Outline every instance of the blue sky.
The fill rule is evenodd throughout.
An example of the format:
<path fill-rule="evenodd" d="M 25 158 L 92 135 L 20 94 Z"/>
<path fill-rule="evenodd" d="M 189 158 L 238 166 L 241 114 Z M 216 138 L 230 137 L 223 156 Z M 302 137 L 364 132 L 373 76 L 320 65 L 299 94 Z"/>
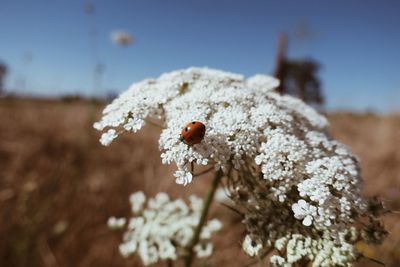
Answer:
<path fill-rule="evenodd" d="M 320 75 L 323 83 L 328 110 L 349 109 L 358 111 L 373 110 L 383 112 L 400 110 L 400 2 L 371 0 L 300 1 L 210 0 L 193 1 L 185 0 L 148 0 L 144 1 L 126 0 L 92 0 L 97 10 L 93 15 L 86 14 L 83 7 L 87 1 L 69 0 L 0 0 L 0 34 L 0 60 L 6 63 L 10 70 L 5 86 L 11 91 L 18 87 L 23 93 L 49 95 L 79 93 L 92 94 L 93 66 L 95 61 L 103 63 L 105 67 L 100 93 L 109 90 L 123 91 L 133 82 L 149 77 L 156 77 L 163 72 L 191 66 L 206 66 L 241 73 L 247 76 L 259 73 L 271 73 L 273 69 L 277 34 L 283 32 L 289 35 L 289 56 L 293 58 L 313 57 L 323 65 Z M 135 43 L 128 47 L 119 47 L 111 42 L 110 33 L 115 30 L 126 30 L 134 35 Z M 94 56 L 90 34 L 93 28 L 97 32 L 95 45 L 97 52 Z M 295 37 L 296 30 L 302 29 L 309 33 L 307 38 Z"/>

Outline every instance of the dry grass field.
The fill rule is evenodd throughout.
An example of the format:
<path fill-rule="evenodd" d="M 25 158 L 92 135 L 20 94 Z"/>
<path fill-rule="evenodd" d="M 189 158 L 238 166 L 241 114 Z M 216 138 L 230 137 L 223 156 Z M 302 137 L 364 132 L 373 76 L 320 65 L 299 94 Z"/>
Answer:
<path fill-rule="evenodd" d="M 107 148 L 101 146 L 98 141 L 99 135 L 91 126 L 99 117 L 104 104 L 80 100 L 72 101 L 26 100 L 3 98 L 0 102 L 0 267 L 41 266 L 47 267 L 90 266 L 141 266 L 138 259 L 122 259 L 117 250 L 121 233 L 111 231 L 105 226 L 109 216 L 128 216 L 130 208 L 128 198 L 130 193 L 141 189 L 151 195 L 163 190 L 176 197 L 185 197 L 193 193 L 201 196 L 210 181 L 210 177 L 200 177 L 185 188 L 175 184 L 172 174 L 174 167 L 161 165 L 158 147 L 158 130 L 146 126 L 144 130 L 135 135 L 124 135 Z M 363 190 L 367 196 L 381 196 L 390 208 L 400 211 L 400 116 L 355 115 L 342 113 L 329 115 L 333 136 L 349 146 L 360 158 L 365 185 Z M 200 266 L 243 266 L 251 261 L 240 250 L 239 242 L 243 235 L 243 229 L 236 214 L 217 204 L 213 206 L 212 216 L 221 219 L 225 226 L 215 239 L 216 247 L 214 257 Z M 388 240 L 381 246 L 376 248 L 360 245 L 359 249 L 369 256 L 385 262 L 387 266 L 400 266 L 400 214 L 393 213 L 385 216 L 385 224 L 390 233 Z M 358 266 L 380 266 L 375 263 L 364 260 Z"/>

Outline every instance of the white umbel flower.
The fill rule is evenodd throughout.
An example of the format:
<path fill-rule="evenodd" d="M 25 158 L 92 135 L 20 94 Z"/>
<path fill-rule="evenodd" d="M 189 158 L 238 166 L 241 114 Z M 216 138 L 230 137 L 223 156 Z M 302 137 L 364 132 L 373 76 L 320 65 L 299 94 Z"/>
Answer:
<path fill-rule="evenodd" d="M 201 213 L 203 206 L 203 201 L 195 196 L 190 196 L 190 206 L 180 199 L 171 200 L 166 193 L 158 193 L 154 198 L 150 198 L 145 207 L 145 195 L 141 192 L 137 192 L 131 195 L 130 200 L 133 212 L 137 215 L 129 219 L 123 237 L 123 241 L 119 248 L 120 252 L 124 257 L 128 257 L 134 253 L 138 253 L 144 265 L 149 265 L 161 260 L 169 259 L 174 260 L 181 256 L 182 251 L 188 246 L 193 237 L 195 229 L 200 219 Z M 206 223 L 200 234 L 200 243 L 194 249 L 198 257 L 206 257 L 211 256 L 213 247 L 210 241 L 212 234 L 220 230 L 222 226 L 221 222 L 215 218 Z M 126 226 L 126 218 L 118 218 L 111 217 L 108 222 L 109 226 L 114 229 L 118 229 Z"/>
<path fill-rule="evenodd" d="M 289 96 L 279 96 L 272 89 L 280 83 L 272 77 L 259 75 L 246 80 L 240 75 L 204 68 L 191 68 L 164 74 L 157 79 L 150 79 L 136 84 L 105 108 L 103 117 L 95 126 L 98 130 L 108 129 L 101 139 L 104 144 L 108 144 L 122 131 L 137 131 L 149 120 L 160 120 L 165 127 L 161 133 L 159 144 L 162 152 L 161 157 L 164 164 L 176 163 L 178 169 L 174 175 L 178 184 L 187 185 L 193 181 L 190 164 L 211 165 L 226 171 L 232 166 L 239 172 L 249 164 L 256 163 L 263 174 L 264 179 L 273 184 L 266 193 L 274 200 L 284 203 L 293 187 L 297 188 L 299 196 L 296 202 L 302 199 L 308 203 L 310 208 L 304 216 L 296 209 L 295 218 L 303 221 L 304 225 L 316 224 L 319 228 L 327 227 L 334 223 L 334 219 L 343 222 L 349 221 L 350 211 L 345 203 L 353 203 L 355 210 L 362 211 L 364 205 L 359 196 L 359 181 L 356 161 L 349 151 L 332 139 L 326 133 L 327 120 L 301 101 Z M 189 146 L 179 140 L 182 128 L 190 121 L 200 121 L 206 125 L 206 135 L 200 144 Z M 340 192 L 340 194 L 333 194 L 332 190 Z"/>
<path fill-rule="evenodd" d="M 368 213 L 368 202 L 361 195 L 361 182 L 357 159 L 346 147 L 329 136 L 326 118 L 298 99 L 276 93 L 274 89 L 280 82 L 269 76 L 257 75 L 246 79 L 241 75 L 205 68 L 190 68 L 164 74 L 156 79 L 150 79 L 134 84 L 104 109 L 102 119 L 93 126 L 104 133 L 100 141 L 106 146 L 122 132 L 137 132 L 147 123 L 157 122 L 162 128 L 159 144 L 163 164 L 176 164 L 175 180 L 177 184 L 187 185 L 193 182 L 196 172 L 192 173 L 192 167 L 199 165 L 209 165 L 217 171 L 222 170 L 228 177 L 229 195 L 243 215 L 248 234 L 243 243 L 243 249 L 251 256 L 259 254 L 261 250 L 267 250 L 277 244 L 280 249 L 289 251 L 286 257 L 275 257 L 272 264 L 283 266 L 295 263 L 305 258 L 317 262 L 316 266 L 340 265 L 347 266 L 355 260 L 352 250 L 354 242 L 342 242 L 337 246 L 339 237 L 363 217 L 369 217 L 370 226 L 363 230 L 362 238 L 375 243 L 380 243 L 387 234 L 375 216 Z M 206 126 L 206 134 L 199 144 L 188 145 L 180 139 L 181 130 L 189 123 L 197 120 Z M 140 225 L 130 229 L 141 229 L 141 236 L 149 234 L 154 229 L 155 217 L 169 218 L 167 214 L 160 215 L 158 210 L 145 210 L 142 217 L 132 221 L 128 225 Z M 126 254 L 137 250 L 146 255 L 146 262 L 156 261 L 162 255 L 153 251 L 161 246 L 147 241 L 146 245 L 129 242 L 123 245 L 121 252 Z M 193 233 L 190 227 L 184 227 L 177 234 L 182 246 L 186 245 Z M 332 256 L 326 264 L 321 259 L 326 258 L 325 252 Z M 319 252 L 308 252 L 319 247 L 325 248 Z M 166 242 L 164 251 L 173 251 Z M 180 204 L 181 209 L 178 213 L 187 215 Z M 126 240 L 138 240 L 128 236 Z"/>
<path fill-rule="evenodd" d="M 157 79 L 150 79 L 132 85 L 129 90 L 122 94 L 104 109 L 102 119 L 93 125 L 97 130 L 107 130 L 101 140 L 104 145 L 108 145 L 120 134 L 125 131 L 135 132 L 142 128 L 147 120 L 162 120 L 164 127 L 159 140 L 162 160 L 164 164 L 176 163 L 178 170 L 175 174 L 177 183 L 185 185 L 192 181 L 192 176 L 187 165 L 191 162 L 201 165 L 211 164 L 226 171 L 231 163 L 238 169 L 244 164 L 243 156 L 256 156 L 263 134 L 260 129 L 265 128 L 269 122 L 277 122 L 283 117 L 291 119 L 277 109 L 275 97 L 266 97 L 263 91 L 270 91 L 280 83 L 272 77 L 259 75 L 247 80 L 240 75 L 204 68 L 190 68 L 165 74 Z M 190 121 L 199 121 L 205 124 L 207 131 L 204 140 L 199 144 L 190 147 L 179 140 L 182 128 Z"/>

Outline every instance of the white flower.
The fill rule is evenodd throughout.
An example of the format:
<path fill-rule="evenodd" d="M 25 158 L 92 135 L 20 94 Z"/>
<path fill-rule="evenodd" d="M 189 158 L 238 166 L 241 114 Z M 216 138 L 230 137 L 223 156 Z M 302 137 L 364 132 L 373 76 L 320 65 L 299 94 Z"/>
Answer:
<path fill-rule="evenodd" d="M 137 213 L 142 210 L 143 206 L 143 205 L 145 202 L 146 198 L 143 192 L 141 191 L 137 192 L 136 191 L 133 195 L 132 193 L 129 199 L 131 204 L 132 210 L 133 213 Z"/>
<path fill-rule="evenodd" d="M 213 233 L 218 231 L 222 228 L 222 224 L 219 220 L 215 219 L 211 220 L 210 220 L 207 225 L 203 227 L 200 237 L 203 239 L 210 239 Z"/>
<path fill-rule="evenodd" d="M 293 265 L 291 264 L 286 262 L 284 258 L 280 256 L 276 255 L 272 255 L 274 256 L 271 256 L 270 261 L 271 267 L 290 267 Z"/>
<path fill-rule="evenodd" d="M 280 251 L 283 250 L 286 246 L 288 241 L 287 237 L 283 237 L 278 239 L 275 241 L 274 247 L 278 250 Z"/>
<path fill-rule="evenodd" d="M 120 252 L 125 258 L 137 252 L 141 259 L 144 265 L 152 264 L 160 260 L 164 260 L 168 259 L 175 260 L 180 257 L 182 252 L 189 244 L 193 237 L 195 229 L 200 219 L 201 213 L 203 206 L 203 201 L 195 196 L 190 196 L 190 204 L 189 206 L 179 199 L 175 200 L 170 200 L 169 196 L 165 193 L 158 193 L 155 197 L 148 200 L 146 208 L 144 207 L 145 195 L 141 192 L 137 192 L 131 195 L 130 200 L 132 207 L 132 212 L 141 214 L 134 217 L 130 218 L 123 236 L 123 242 L 119 247 Z M 204 226 L 200 234 L 200 243 L 194 247 L 197 257 L 209 257 L 212 253 L 212 245 L 210 241 L 212 234 L 221 229 L 222 225 L 220 221 L 214 219 L 207 222 Z M 113 217 L 109 219 L 108 223 L 111 228 L 120 228 L 126 225 L 126 218 L 117 219 Z"/>
<path fill-rule="evenodd" d="M 316 216 L 316 212 L 317 210 L 315 206 L 311 205 L 304 200 L 302 199 L 296 203 L 292 205 L 292 209 L 294 213 L 294 217 L 297 219 L 303 219 L 303 223 L 305 226 L 309 226 L 312 224 L 313 216 Z"/>
<path fill-rule="evenodd" d="M 251 257 L 257 256 L 259 252 L 262 248 L 262 244 L 258 243 L 253 241 L 250 236 L 246 235 L 246 236 L 242 244 L 242 247 L 245 253 Z"/>
<path fill-rule="evenodd" d="M 177 170 L 174 175 L 176 178 L 176 182 L 177 184 L 188 185 L 186 184 L 191 183 L 193 175 L 190 172 L 182 170 Z"/>
<path fill-rule="evenodd" d="M 269 91 L 274 89 L 278 87 L 280 83 L 281 82 L 277 79 L 273 77 L 261 74 L 257 74 L 247 79 L 247 85 L 251 88 L 255 88 L 260 90 Z"/>
<path fill-rule="evenodd" d="M 118 136 L 115 129 L 109 129 L 107 132 L 102 135 L 100 141 L 102 145 L 107 146 L 111 143 L 113 139 L 114 139 Z"/>
<path fill-rule="evenodd" d="M 318 267 L 343 266 L 352 266 L 352 262 L 356 260 L 356 254 L 353 246 L 342 239 L 339 244 L 335 242 L 327 235 L 317 239 L 313 239 L 299 234 L 287 235 L 288 242 L 286 248 L 285 255 L 277 256 L 272 256 L 270 259 L 271 266 L 282 267 L 292 266 L 302 260 L 308 261 L 312 261 L 312 265 Z M 355 229 L 350 229 L 340 233 L 342 235 L 346 235 Z"/>
<path fill-rule="evenodd" d="M 195 253 L 196 251 L 196 256 L 200 258 L 208 257 L 211 256 L 213 249 L 213 245 L 210 243 L 206 243 L 208 244 L 197 244 L 194 248 Z"/>
<path fill-rule="evenodd" d="M 108 227 L 110 227 L 112 229 L 119 229 L 124 227 L 126 223 L 126 219 L 124 218 L 120 218 L 110 217 L 107 222 Z"/>

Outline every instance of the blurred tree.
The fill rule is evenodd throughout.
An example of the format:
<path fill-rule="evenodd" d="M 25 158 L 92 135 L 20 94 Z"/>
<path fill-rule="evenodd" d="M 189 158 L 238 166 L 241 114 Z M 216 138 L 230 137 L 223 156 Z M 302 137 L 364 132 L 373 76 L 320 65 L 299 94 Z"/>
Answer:
<path fill-rule="evenodd" d="M 280 85 L 277 89 L 278 92 L 282 94 L 288 94 L 296 96 L 304 101 L 304 102 L 318 104 L 323 104 L 324 102 L 320 80 L 317 76 L 317 73 L 320 68 L 320 64 L 314 60 L 310 59 L 291 60 L 286 57 L 287 43 L 287 38 L 281 34 L 278 38 L 278 43 L 274 75 L 277 78 L 281 81 Z"/>
<path fill-rule="evenodd" d="M 0 95 L 4 94 L 4 83 L 5 77 L 7 73 L 7 66 L 3 63 L 0 62 Z"/>

